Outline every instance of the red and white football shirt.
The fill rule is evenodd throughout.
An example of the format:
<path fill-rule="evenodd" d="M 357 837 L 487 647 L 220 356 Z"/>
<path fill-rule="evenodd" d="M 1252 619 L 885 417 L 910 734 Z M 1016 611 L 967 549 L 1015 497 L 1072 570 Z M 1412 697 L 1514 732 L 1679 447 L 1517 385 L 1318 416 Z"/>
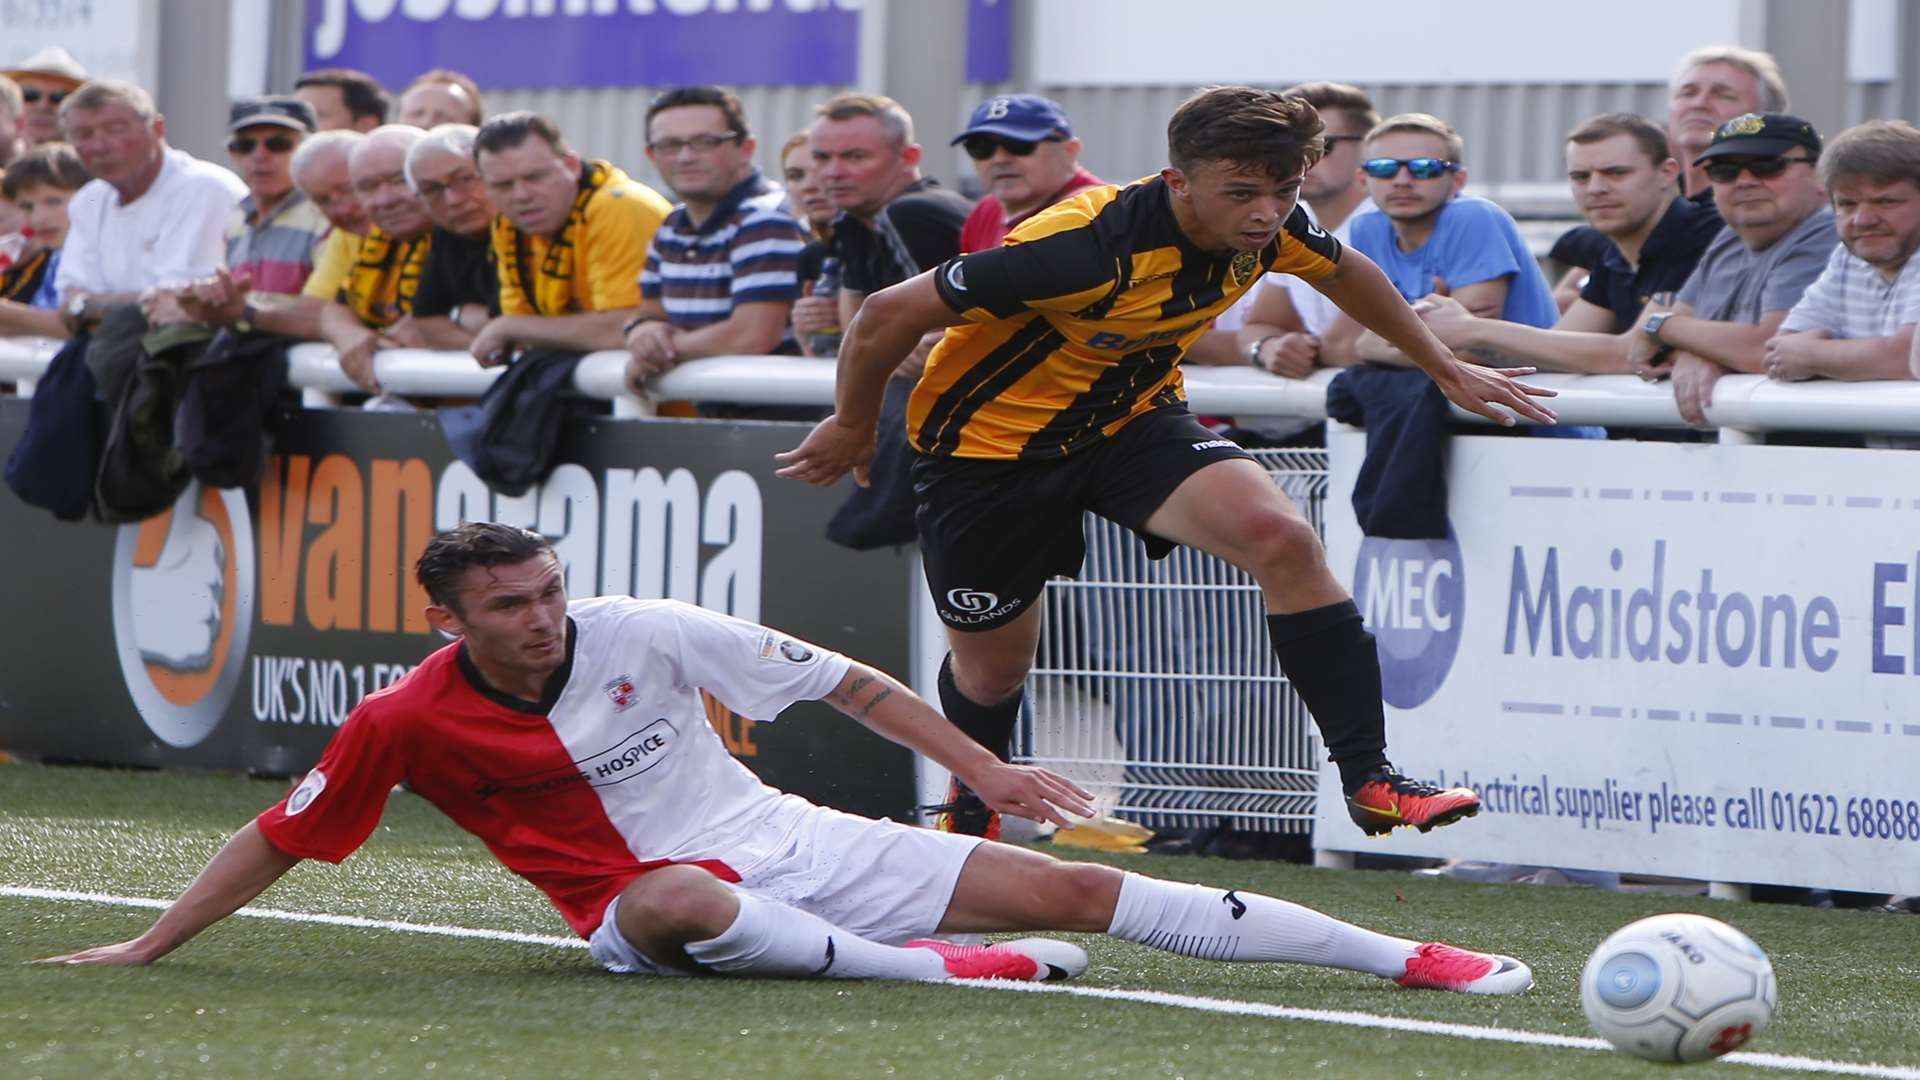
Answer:
<path fill-rule="evenodd" d="M 290 855 L 339 862 L 365 841 L 377 824 L 392 786 L 402 781 L 480 839 L 504 865 L 542 890 L 582 937 L 596 929 L 608 902 L 634 877 L 665 863 L 699 863 L 727 881 L 778 853 L 811 803 L 768 787 L 728 753 L 702 707 L 702 688 L 746 718 L 769 722 L 795 701 L 823 698 L 838 685 L 851 663 L 843 656 L 757 625 L 676 601 L 607 597 L 571 602 L 568 657 L 540 703 L 523 702 L 488 687 L 458 642 L 439 650 L 396 684 L 370 696 L 354 709 L 302 784 L 256 820 L 267 840 Z"/>

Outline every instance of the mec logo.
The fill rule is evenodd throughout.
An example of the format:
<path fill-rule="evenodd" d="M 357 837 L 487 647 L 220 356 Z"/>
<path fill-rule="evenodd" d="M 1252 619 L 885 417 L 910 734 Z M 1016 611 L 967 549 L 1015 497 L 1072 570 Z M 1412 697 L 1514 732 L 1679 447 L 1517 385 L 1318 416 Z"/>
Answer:
<path fill-rule="evenodd" d="M 113 625 L 122 675 L 139 714 L 155 735 L 170 746 L 190 747 L 204 740 L 218 724 L 232 698 L 244 665 L 253 617 L 254 545 L 247 505 L 242 491 L 207 489 L 194 482 L 167 512 L 118 530 L 113 567 Z"/>
<path fill-rule="evenodd" d="M 1404 540 L 1364 537 L 1354 573 L 1354 596 L 1367 625 L 1376 637 L 1382 670 L 1384 700 L 1404 710 L 1427 702 L 1444 682 L 1459 648 L 1464 612 L 1464 566 L 1457 540 L 1450 530 L 1445 540 Z"/>

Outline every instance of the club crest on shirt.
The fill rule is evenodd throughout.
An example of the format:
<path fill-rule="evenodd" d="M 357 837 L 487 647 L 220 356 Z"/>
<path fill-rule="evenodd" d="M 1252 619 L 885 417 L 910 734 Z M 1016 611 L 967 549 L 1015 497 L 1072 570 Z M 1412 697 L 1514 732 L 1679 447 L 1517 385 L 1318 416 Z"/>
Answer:
<path fill-rule="evenodd" d="M 603 690 L 615 706 L 615 712 L 624 711 L 634 703 L 636 695 L 636 687 L 630 674 L 621 674 L 603 685 Z"/>
<path fill-rule="evenodd" d="M 289 817 L 297 815 L 309 807 L 312 803 L 324 790 L 328 781 L 324 773 L 317 768 L 309 771 L 294 791 L 287 797 L 285 813 Z"/>
<path fill-rule="evenodd" d="M 1229 268 L 1229 286 L 1237 288 L 1242 284 L 1251 280 L 1257 275 L 1259 268 L 1259 254 L 1255 252 L 1239 252 L 1234 255 Z"/>

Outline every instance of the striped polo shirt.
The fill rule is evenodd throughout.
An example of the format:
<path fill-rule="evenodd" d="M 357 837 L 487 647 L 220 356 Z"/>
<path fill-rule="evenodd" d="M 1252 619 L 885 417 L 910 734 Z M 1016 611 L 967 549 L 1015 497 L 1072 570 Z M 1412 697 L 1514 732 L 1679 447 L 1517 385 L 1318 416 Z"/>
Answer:
<path fill-rule="evenodd" d="M 675 328 L 694 329 L 728 319 L 736 303 L 791 302 L 800 296 L 798 262 L 809 235 L 788 210 L 785 190 L 771 183 L 757 170 L 725 196 L 703 224 L 694 226 L 684 205 L 676 206 L 659 228 L 649 248 L 639 281 L 642 298 L 659 301 Z M 779 352 L 798 351 L 790 327 L 783 337 Z"/>
<path fill-rule="evenodd" d="M 294 188 L 264 220 L 258 216 L 255 198 L 250 194 L 239 202 L 226 233 L 226 263 L 231 272 L 245 272 L 251 279 L 254 292 L 298 296 L 314 267 L 316 248 L 331 226 L 319 209 L 300 191 Z"/>

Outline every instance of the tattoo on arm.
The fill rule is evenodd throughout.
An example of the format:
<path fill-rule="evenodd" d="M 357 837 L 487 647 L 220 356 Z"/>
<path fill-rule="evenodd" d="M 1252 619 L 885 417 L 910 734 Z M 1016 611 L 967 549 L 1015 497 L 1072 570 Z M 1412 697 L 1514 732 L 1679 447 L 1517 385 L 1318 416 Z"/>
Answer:
<path fill-rule="evenodd" d="M 893 688 L 883 686 L 860 710 L 860 717 L 864 719 L 868 718 L 875 707 L 894 694 Z"/>

